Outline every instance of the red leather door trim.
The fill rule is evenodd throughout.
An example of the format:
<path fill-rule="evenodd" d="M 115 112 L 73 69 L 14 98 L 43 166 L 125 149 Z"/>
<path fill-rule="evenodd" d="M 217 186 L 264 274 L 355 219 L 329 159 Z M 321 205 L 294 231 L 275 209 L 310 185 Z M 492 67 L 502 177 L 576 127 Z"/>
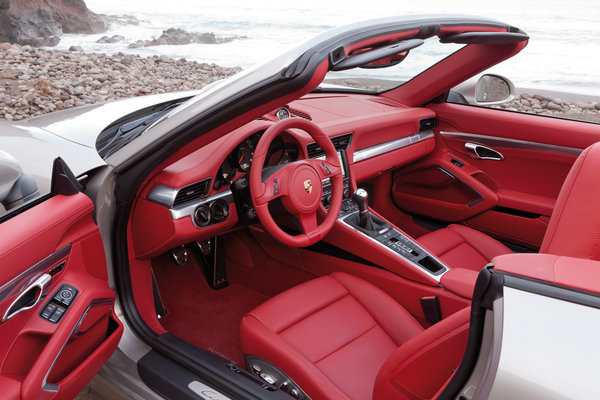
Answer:
<path fill-rule="evenodd" d="M 0 325 L 0 381 L 7 384 L 3 389 L 3 399 L 40 399 L 73 398 L 87 383 L 112 354 L 122 335 L 123 327 L 112 311 L 115 294 L 108 286 L 106 278 L 106 263 L 102 241 L 97 227 L 92 218 L 93 204 L 86 195 L 79 193 L 72 196 L 57 195 L 27 210 L 0 224 L 0 236 L 4 237 L 0 244 L 0 285 L 4 285 L 60 249 L 65 249 L 51 262 L 43 264 L 44 268 L 36 273 L 48 273 L 63 262 L 61 271 L 54 269 L 49 290 L 44 299 L 32 308 L 17 314 Z M 76 296 L 57 324 L 41 317 L 40 313 L 64 283 L 77 289 Z M 103 299 L 105 306 L 102 316 L 95 315 L 95 321 L 103 321 L 87 331 L 82 330 L 93 327 L 91 320 L 85 318 L 89 306 Z M 3 314 L 8 306 L 19 294 L 18 289 L 0 302 L 0 310 Z M 63 349 L 77 349 L 77 356 L 63 353 Z M 74 347 L 69 344 L 77 341 L 78 345 Z"/>

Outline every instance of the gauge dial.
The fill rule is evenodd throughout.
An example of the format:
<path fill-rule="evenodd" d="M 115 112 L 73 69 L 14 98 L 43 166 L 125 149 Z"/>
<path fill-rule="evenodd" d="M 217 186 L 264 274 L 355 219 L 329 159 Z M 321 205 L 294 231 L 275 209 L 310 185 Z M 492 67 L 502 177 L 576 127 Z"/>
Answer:
<path fill-rule="evenodd" d="M 286 119 L 291 117 L 290 112 L 287 108 L 283 107 L 282 107 L 275 114 L 278 119 L 281 120 Z"/>
<path fill-rule="evenodd" d="M 249 172 L 250 170 L 253 154 L 253 147 L 251 143 L 250 139 L 246 139 L 239 145 L 236 154 L 236 159 L 239 169 L 244 172 Z"/>
<path fill-rule="evenodd" d="M 225 184 L 229 184 L 231 181 L 235 176 L 237 168 L 236 167 L 229 156 L 224 161 L 219 170 L 219 177 L 223 180 Z"/>

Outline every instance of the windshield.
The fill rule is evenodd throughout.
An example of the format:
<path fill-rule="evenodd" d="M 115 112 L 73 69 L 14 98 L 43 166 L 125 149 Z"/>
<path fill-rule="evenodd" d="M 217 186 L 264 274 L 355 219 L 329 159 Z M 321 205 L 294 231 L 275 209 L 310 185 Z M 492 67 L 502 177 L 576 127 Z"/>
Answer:
<path fill-rule="evenodd" d="M 355 68 L 343 71 L 329 71 L 319 89 L 326 91 L 334 91 L 338 89 L 356 89 L 380 93 L 398 87 L 463 47 L 463 44 L 443 43 L 435 36 L 428 39 L 419 47 L 412 49 L 404 60 L 398 64 L 382 68 Z"/>

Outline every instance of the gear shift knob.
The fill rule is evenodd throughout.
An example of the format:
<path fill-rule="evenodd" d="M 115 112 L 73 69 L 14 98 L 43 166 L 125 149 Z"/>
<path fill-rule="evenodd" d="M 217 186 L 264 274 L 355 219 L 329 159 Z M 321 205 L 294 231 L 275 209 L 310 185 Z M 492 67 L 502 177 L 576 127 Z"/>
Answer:
<path fill-rule="evenodd" d="M 352 198 L 357 204 L 359 208 L 359 213 L 363 213 L 368 211 L 368 194 L 366 190 L 362 189 L 357 189 L 353 194 Z"/>

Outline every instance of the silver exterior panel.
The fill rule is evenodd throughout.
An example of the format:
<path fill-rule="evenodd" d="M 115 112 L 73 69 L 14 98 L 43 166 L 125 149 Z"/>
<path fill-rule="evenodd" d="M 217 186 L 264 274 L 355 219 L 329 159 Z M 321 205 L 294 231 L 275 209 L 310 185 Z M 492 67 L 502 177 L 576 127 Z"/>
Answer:
<path fill-rule="evenodd" d="M 597 382 L 599 352 L 598 337 L 600 330 L 600 310 L 595 308 L 520 290 L 504 286 L 504 293 L 502 318 L 494 318 L 494 324 L 502 323 L 502 335 L 493 339 L 501 341 L 501 347 L 494 346 L 499 353 L 496 367 L 492 361 L 474 398 L 488 398 L 493 400 L 510 399 L 574 399 L 583 400 L 600 398 L 600 389 Z"/>

